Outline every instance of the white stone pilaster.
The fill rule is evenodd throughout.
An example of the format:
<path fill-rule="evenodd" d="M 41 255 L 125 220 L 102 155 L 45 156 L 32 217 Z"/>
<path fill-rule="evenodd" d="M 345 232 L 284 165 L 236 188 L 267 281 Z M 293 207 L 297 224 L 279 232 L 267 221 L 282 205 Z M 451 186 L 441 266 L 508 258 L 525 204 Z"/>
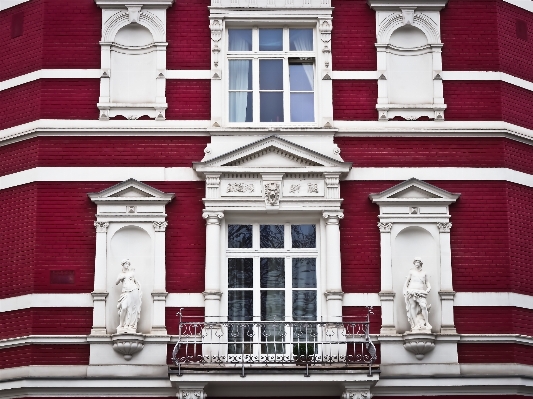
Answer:
<path fill-rule="evenodd" d="M 382 324 L 380 334 L 396 334 L 396 330 L 394 316 L 394 300 L 395 294 L 393 290 L 392 256 L 391 232 L 393 224 L 389 222 L 389 223 L 378 222 L 378 228 L 380 229 L 381 253 L 381 290 L 379 294 L 381 303 Z"/>
<path fill-rule="evenodd" d="M 95 221 L 94 225 L 96 229 L 96 243 L 95 266 L 94 289 L 92 293 L 93 299 L 93 324 L 91 334 L 96 335 L 106 334 L 106 298 L 108 295 L 106 288 L 107 241 L 107 231 L 109 226 L 108 222 Z"/>
<path fill-rule="evenodd" d="M 455 334 L 456 330 L 454 324 L 454 301 L 455 293 L 453 289 L 452 278 L 451 252 L 450 231 L 453 223 L 448 222 L 444 223 L 436 223 L 439 230 L 441 273 L 441 285 L 439 293 L 441 301 L 442 314 L 441 323 L 441 333 Z"/>
<path fill-rule="evenodd" d="M 327 268 L 326 291 L 325 293 L 327 301 L 328 322 L 342 322 L 342 302 L 343 294 L 341 280 L 340 234 L 339 223 L 344 216 L 342 211 L 325 211 L 322 215 L 326 221 L 326 270 Z"/>
<path fill-rule="evenodd" d="M 154 245 L 155 249 L 154 260 L 154 283 L 152 295 L 153 307 L 152 333 L 166 335 L 165 318 L 165 309 L 167 292 L 166 291 L 165 239 L 165 233 L 168 222 L 164 221 L 153 221 L 154 233 Z"/>
<path fill-rule="evenodd" d="M 204 293 L 205 305 L 205 315 L 206 321 L 217 321 L 220 314 L 220 301 L 221 297 L 220 274 L 220 238 L 221 232 L 220 221 L 224 216 L 224 212 L 212 211 L 205 211 L 202 216 L 206 221 L 206 255 L 205 278 L 205 289 Z M 214 319 L 209 319 L 211 317 Z"/>

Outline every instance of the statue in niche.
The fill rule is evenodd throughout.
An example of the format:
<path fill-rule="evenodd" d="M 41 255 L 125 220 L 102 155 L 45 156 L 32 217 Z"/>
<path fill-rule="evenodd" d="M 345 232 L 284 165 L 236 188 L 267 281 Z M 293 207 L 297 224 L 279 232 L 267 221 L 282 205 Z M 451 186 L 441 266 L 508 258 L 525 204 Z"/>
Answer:
<path fill-rule="evenodd" d="M 138 321 L 140 318 L 142 293 L 140 283 L 136 280 L 134 271 L 128 258 L 121 262 L 122 271 L 117 278 L 116 285 L 122 282 L 122 292 L 118 301 L 117 306 L 120 323 L 117 329 L 117 333 L 136 333 Z"/>
<path fill-rule="evenodd" d="M 431 332 L 432 327 L 429 323 L 429 319 L 428 317 L 431 306 L 427 304 L 427 296 L 431 289 L 431 286 L 427 274 L 422 269 L 423 263 L 420 257 L 416 257 L 412 263 L 416 266 L 410 270 L 405 282 L 403 289 L 403 293 L 405 300 L 408 320 L 410 324 L 412 332 Z"/>

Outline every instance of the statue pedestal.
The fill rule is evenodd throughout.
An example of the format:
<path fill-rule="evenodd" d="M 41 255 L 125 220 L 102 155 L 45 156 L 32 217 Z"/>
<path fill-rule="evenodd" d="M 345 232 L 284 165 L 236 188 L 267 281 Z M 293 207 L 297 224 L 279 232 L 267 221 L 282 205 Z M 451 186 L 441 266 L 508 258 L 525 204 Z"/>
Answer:
<path fill-rule="evenodd" d="M 133 355 L 141 351 L 144 347 L 144 335 L 139 333 L 118 333 L 111 336 L 113 348 L 116 352 L 123 355 L 124 359 L 128 361 L 132 359 Z"/>
<path fill-rule="evenodd" d="M 432 334 L 430 330 L 420 330 L 413 332 L 406 332 L 403 336 L 404 341 L 403 345 L 406 350 L 414 354 L 418 360 L 422 360 L 426 354 L 430 352 L 434 349 L 435 345 L 435 334 Z"/>

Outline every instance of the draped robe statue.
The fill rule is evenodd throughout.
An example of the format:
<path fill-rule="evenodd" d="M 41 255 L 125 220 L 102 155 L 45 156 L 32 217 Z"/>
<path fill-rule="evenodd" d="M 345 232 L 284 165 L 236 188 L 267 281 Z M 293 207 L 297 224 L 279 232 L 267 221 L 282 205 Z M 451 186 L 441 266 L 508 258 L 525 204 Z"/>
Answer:
<path fill-rule="evenodd" d="M 136 333 L 138 320 L 140 319 L 141 305 L 141 300 L 142 296 L 141 287 L 138 281 L 136 280 L 134 271 L 128 258 L 121 263 L 122 271 L 117 278 L 116 285 L 122 282 L 122 292 L 118 301 L 117 306 L 120 323 L 117 329 L 117 333 Z"/>
<path fill-rule="evenodd" d="M 411 328 L 411 332 L 431 332 L 432 327 L 429 323 L 429 312 L 431 305 L 427 305 L 427 296 L 431 289 L 431 286 L 427 275 L 422 269 L 423 263 L 420 258 L 415 258 L 413 264 L 416 266 L 410 270 L 405 282 L 403 289 L 403 294 L 405 299 L 407 315 Z"/>

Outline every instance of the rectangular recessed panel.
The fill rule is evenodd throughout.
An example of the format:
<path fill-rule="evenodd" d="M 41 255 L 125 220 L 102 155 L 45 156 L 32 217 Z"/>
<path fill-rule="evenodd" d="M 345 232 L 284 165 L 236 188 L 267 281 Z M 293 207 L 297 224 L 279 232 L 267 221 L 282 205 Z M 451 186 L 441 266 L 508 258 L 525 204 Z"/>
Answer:
<path fill-rule="evenodd" d="M 74 284 L 75 282 L 75 271 L 73 270 L 51 270 L 50 273 L 50 283 L 53 284 Z"/>

